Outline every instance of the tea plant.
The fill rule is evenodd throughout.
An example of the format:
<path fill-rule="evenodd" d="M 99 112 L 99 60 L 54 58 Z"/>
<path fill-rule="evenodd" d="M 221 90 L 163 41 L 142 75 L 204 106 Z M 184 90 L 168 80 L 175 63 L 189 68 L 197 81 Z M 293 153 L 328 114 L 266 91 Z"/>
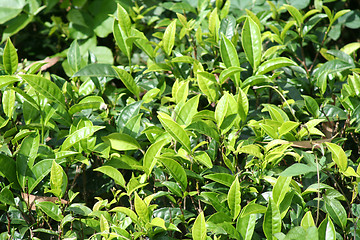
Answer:
<path fill-rule="evenodd" d="M 150 1 L 108 1 L 107 5 L 100 5 L 101 1 L 49 1 L 19 2 L 15 10 L 7 15 L 0 10 L 0 22 L 9 25 L 4 31 L 0 83 L 1 108 L 0 113 L 0 239 L 256 239 L 360 239 L 358 221 L 360 217 L 359 186 L 360 77 L 358 51 L 360 44 L 345 28 L 359 29 L 358 10 L 344 9 L 348 2 L 316 1 L 291 1 L 287 4 L 280 1 L 270 1 L 242 9 L 235 1 L 181 1 L 154 3 Z M 49 35 L 56 34 L 60 53 L 51 57 L 62 64 L 54 67 L 46 61 L 28 62 L 19 58 L 16 41 L 33 18 L 43 19 L 42 10 L 59 14 L 55 9 L 66 9 L 67 22 L 55 15 L 51 17 L 53 24 L 38 25 Z M 12 23 L 25 13 L 32 16 L 23 25 L 10 33 Z M 103 39 L 109 39 L 110 32 L 114 49 L 96 44 Z"/>

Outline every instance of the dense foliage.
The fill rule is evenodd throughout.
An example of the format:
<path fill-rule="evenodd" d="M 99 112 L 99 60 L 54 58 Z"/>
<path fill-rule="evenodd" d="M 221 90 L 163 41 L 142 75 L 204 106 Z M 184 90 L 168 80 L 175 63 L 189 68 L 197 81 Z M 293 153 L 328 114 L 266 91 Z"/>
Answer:
<path fill-rule="evenodd" d="M 360 27 L 360 14 L 358 1 L 309 0 L 273 1 L 188 0 L 184 1 L 68 0 L 0 0 L 0 31 L 2 35 L 0 52 L 0 239 L 281 239 L 360 239 L 360 186 L 360 96 L 359 39 L 356 34 Z"/>

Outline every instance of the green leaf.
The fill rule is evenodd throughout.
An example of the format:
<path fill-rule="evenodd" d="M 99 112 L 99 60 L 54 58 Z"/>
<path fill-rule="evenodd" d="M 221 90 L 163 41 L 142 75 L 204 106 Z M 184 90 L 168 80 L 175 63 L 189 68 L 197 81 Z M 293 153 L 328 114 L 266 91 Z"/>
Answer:
<path fill-rule="evenodd" d="M 158 117 L 162 125 L 169 134 L 177 141 L 181 143 L 181 144 L 188 153 L 192 153 L 191 152 L 190 140 L 186 132 L 181 126 L 171 119 L 171 117 L 164 113 L 160 112 L 158 112 Z"/>
<path fill-rule="evenodd" d="M 72 76 L 73 78 L 76 77 L 84 76 L 93 77 L 109 77 L 114 78 L 118 77 L 117 73 L 116 72 L 112 67 L 110 64 L 93 63 L 95 64 L 90 64 L 84 67 L 77 72 Z"/>
<path fill-rule="evenodd" d="M 14 74 L 16 71 L 18 67 L 18 57 L 17 52 L 9 37 L 9 40 L 8 38 L 7 42 L 3 51 L 3 66 L 6 72 L 10 75 Z M 1 15 L 0 17 L 1 19 Z"/>
<path fill-rule="evenodd" d="M 310 227 L 316 226 L 314 220 L 312 216 L 311 211 L 308 211 L 304 216 L 301 221 L 301 226 L 306 230 Z"/>
<path fill-rule="evenodd" d="M 303 21 L 303 17 L 299 10 L 293 6 L 285 4 L 284 6 L 288 11 L 294 18 L 296 21 L 298 26 L 300 27 L 302 25 Z"/>
<path fill-rule="evenodd" d="M 152 171 L 152 170 L 156 163 L 157 159 L 157 158 L 160 154 L 163 147 L 167 142 L 167 141 L 168 140 L 164 139 L 154 143 L 149 147 L 144 156 L 143 162 L 143 166 L 147 175 L 149 176 Z"/>
<path fill-rule="evenodd" d="M 88 127 L 84 127 L 79 129 L 75 131 L 66 138 L 61 147 L 62 152 L 63 151 L 67 150 L 77 143 L 84 139 L 86 139 L 90 137 L 97 131 L 106 127 L 101 126 L 90 126 Z"/>
<path fill-rule="evenodd" d="M 348 81 L 348 83 L 352 90 L 354 91 L 355 95 L 355 96 L 359 96 L 360 94 L 360 76 L 356 73 L 354 71 L 353 76 L 349 76 Z"/>
<path fill-rule="evenodd" d="M 40 208 L 44 213 L 54 220 L 60 222 L 63 218 L 63 216 L 59 207 L 55 203 L 51 202 L 43 201 L 45 202 L 36 202 L 36 206 Z"/>
<path fill-rule="evenodd" d="M 296 163 L 294 164 L 293 164 L 282 172 L 281 171 L 280 176 L 286 177 L 290 177 L 295 176 L 306 174 L 312 172 L 316 172 L 317 170 L 318 169 L 314 166 L 310 166 L 305 164 L 300 163 Z"/>
<path fill-rule="evenodd" d="M 0 193 L 0 202 L 4 204 L 11 205 L 9 206 L 14 206 L 15 208 L 15 203 L 13 194 L 12 193 L 9 189 L 5 187 L 5 188 L 2 189 Z"/>
<path fill-rule="evenodd" d="M 146 223 L 148 223 L 150 220 L 150 214 L 149 209 L 146 203 L 140 198 L 136 192 L 135 191 L 134 204 L 135 210 L 140 219 L 141 220 Z"/>
<path fill-rule="evenodd" d="M 245 70 L 245 69 L 240 67 L 236 67 L 232 66 L 233 67 L 228 67 L 220 73 L 219 80 L 220 85 L 224 84 L 227 79 L 232 76 L 240 72 Z"/>
<path fill-rule="evenodd" d="M 206 121 L 196 121 L 192 123 L 187 127 L 186 126 L 186 130 L 193 130 L 210 137 L 216 140 L 217 141 L 219 141 L 219 135 L 217 131 L 206 123 L 204 122 Z"/>
<path fill-rule="evenodd" d="M 192 236 L 193 240 L 206 240 L 207 236 L 207 232 L 205 219 L 204 214 L 202 211 L 197 217 L 192 228 Z"/>
<path fill-rule="evenodd" d="M 325 203 L 325 207 L 326 211 L 336 224 L 342 228 L 344 230 L 346 229 L 347 219 L 347 213 L 345 209 L 340 202 L 336 199 L 332 198 L 324 197 Z"/>
<path fill-rule="evenodd" d="M 0 76 L 0 89 L 6 86 L 16 82 L 20 80 L 15 76 L 11 76 L 5 75 L 4 76 Z"/>
<path fill-rule="evenodd" d="M 241 208 L 241 198 L 240 185 L 239 181 L 238 176 L 236 176 L 234 181 L 230 187 L 227 197 L 228 204 L 233 220 L 235 220 L 238 216 L 240 212 Z"/>
<path fill-rule="evenodd" d="M 318 118 L 318 117 L 320 113 L 319 107 L 316 101 L 310 96 L 302 95 L 302 96 L 304 99 L 305 105 L 308 110 L 314 118 Z"/>
<path fill-rule="evenodd" d="M 103 216 L 105 215 L 100 215 L 100 231 L 103 232 L 108 233 L 109 231 L 109 224 L 105 217 Z"/>
<path fill-rule="evenodd" d="M 283 199 L 284 199 L 285 195 L 290 189 L 289 184 L 290 186 L 291 178 L 292 177 L 287 177 L 279 176 L 273 188 L 272 194 L 274 203 L 278 206 L 279 206 Z"/>
<path fill-rule="evenodd" d="M 234 67 L 240 67 L 240 63 L 239 60 L 235 47 L 229 39 L 227 38 L 222 34 L 221 36 L 220 47 L 220 51 L 222 59 L 224 63 L 227 68 Z M 237 87 L 240 86 L 240 74 L 238 73 L 232 73 L 235 74 L 235 84 Z M 222 83 L 221 79 L 220 82 L 221 83 Z"/>
<path fill-rule="evenodd" d="M 225 92 L 223 96 L 220 99 L 216 106 L 215 111 L 215 117 L 217 126 L 221 127 L 222 124 L 227 114 L 227 113 L 229 106 L 229 101 L 228 99 L 229 93 Z"/>
<path fill-rule="evenodd" d="M 153 61 L 155 57 L 155 55 L 154 50 L 150 42 L 143 33 L 134 28 L 131 29 L 131 34 L 132 36 L 136 36 L 137 38 L 135 41 L 136 46 L 146 53 Z"/>
<path fill-rule="evenodd" d="M 16 161 L 15 161 L 11 158 L 1 153 L 0 154 L 0 173 L 7 178 L 9 182 L 13 184 L 12 187 L 20 189 L 20 187 L 18 183 L 16 171 Z"/>
<path fill-rule="evenodd" d="M 242 210 L 240 216 L 240 218 L 242 218 L 252 214 L 265 213 L 267 209 L 266 207 L 252 202 L 249 202 Z"/>
<path fill-rule="evenodd" d="M 215 173 L 213 174 L 209 174 L 204 176 L 204 178 L 206 178 L 222 184 L 226 186 L 231 187 L 231 186 L 235 179 L 235 177 L 229 174 L 225 173 Z"/>
<path fill-rule="evenodd" d="M 124 178 L 122 174 L 115 168 L 111 166 L 101 166 L 101 167 L 94 169 L 94 171 L 98 171 L 108 176 L 114 180 L 116 184 L 120 185 L 121 187 L 125 188 L 126 183 Z"/>
<path fill-rule="evenodd" d="M 237 101 L 237 112 L 239 115 L 242 122 L 243 123 L 247 122 L 246 121 L 247 116 L 249 109 L 249 104 L 248 100 L 247 95 L 240 87 L 239 89 Z"/>
<path fill-rule="evenodd" d="M 332 160 L 336 163 L 340 170 L 341 171 L 346 171 L 348 164 L 347 157 L 343 149 L 339 146 L 333 143 L 325 142 L 327 143 L 325 143 L 331 153 L 332 157 Z"/>
<path fill-rule="evenodd" d="M 276 106 L 271 104 L 263 104 L 264 108 L 262 111 L 268 111 L 272 120 L 282 123 L 283 123 L 290 120 L 289 119 L 287 115 L 283 110 Z"/>
<path fill-rule="evenodd" d="M 81 61 L 82 61 L 80 52 L 80 48 L 77 42 L 77 40 L 74 40 L 70 46 L 67 55 L 67 59 L 70 66 L 75 72 L 79 71 L 81 67 Z"/>
<path fill-rule="evenodd" d="M 187 177 L 186 173 L 184 169 L 179 163 L 172 159 L 168 157 L 159 156 L 158 159 L 166 168 L 170 173 L 171 175 L 181 187 L 184 192 L 186 191 L 187 185 L 188 184 Z"/>
<path fill-rule="evenodd" d="M 65 194 L 68 182 L 67 176 L 62 167 L 58 164 L 54 160 L 52 164 L 50 175 L 50 181 L 51 191 L 54 195 L 60 199 Z"/>
<path fill-rule="evenodd" d="M 217 8 L 214 8 L 212 12 L 210 13 L 209 18 L 209 31 L 212 37 L 216 44 L 217 43 L 218 43 L 219 38 L 219 34 L 220 22 L 217 11 Z"/>
<path fill-rule="evenodd" d="M 16 170 L 18 181 L 20 185 L 25 190 L 28 173 L 26 172 L 33 167 L 34 162 L 37 155 L 39 144 L 40 139 L 40 135 L 38 133 L 36 134 L 32 134 L 26 137 L 22 142 L 19 150 L 16 156 Z"/>
<path fill-rule="evenodd" d="M 130 217 L 132 221 L 136 222 L 138 221 L 138 217 L 137 217 L 136 213 L 129 208 L 123 207 L 116 207 L 112 209 L 111 208 L 110 212 L 119 212 L 123 213 L 129 217 Z"/>
<path fill-rule="evenodd" d="M 195 160 L 202 164 L 208 168 L 209 168 L 209 169 L 213 167 L 212 161 L 211 160 L 208 154 L 204 151 L 199 151 L 194 154 L 195 156 Z"/>
<path fill-rule="evenodd" d="M 281 232 L 281 218 L 279 209 L 274 201 L 270 198 L 269 201 L 268 205 L 267 210 L 264 217 L 263 228 L 264 233 L 267 239 L 271 239 L 275 240 L 276 238 L 273 234 Z"/>
<path fill-rule="evenodd" d="M 140 91 L 139 87 L 137 86 L 132 76 L 126 71 L 117 67 L 113 67 L 113 68 L 116 72 L 118 77 L 123 83 L 130 92 L 134 94 L 137 98 L 138 99 L 139 99 L 139 95 Z"/>
<path fill-rule="evenodd" d="M 200 95 L 196 95 L 190 99 L 181 107 L 176 116 L 176 122 L 182 125 L 188 126 L 191 122 L 193 117 L 197 112 L 197 110 L 199 102 Z"/>
<path fill-rule="evenodd" d="M 34 178 L 30 175 L 27 179 L 28 183 L 28 192 L 31 193 L 40 182 L 50 173 L 53 160 L 51 159 L 45 159 L 47 160 L 43 160 L 35 164 L 31 169 L 31 173 L 32 173 Z"/>
<path fill-rule="evenodd" d="M 131 25 L 131 21 L 129 16 L 126 10 L 118 3 L 117 6 L 117 19 L 119 23 L 120 28 L 124 31 L 126 37 L 130 35 Z"/>
<path fill-rule="evenodd" d="M 130 59 L 131 52 L 132 46 L 129 46 L 127 41 L 126 41 L 128 37 L 126 34 L 125 29 L 122 28 L 120 24 L 120 22 L 115 20 L 113 26 L 113 34 L 116 42 L 118 46 L 122 53 Z"/>
<path fill-rule="evenodd" d="M 20 14 L 23 8 L 26 4 L 26 1 L 24 0 L 15 0 L 9 1 L 5 0 L 1 0 L 0 3 L 0 23 L 1 25 L 17 16 L 19 14 Z"/>
<path fill-rule="evenodd" d="M 256 214 L 247 214 L 249 215 L 241 216 L 240 216 L 237 222 L 236 228 L 240 233 L 242 237 L 243 240 L 251 240 L 253 235 L 256 221 Z"/>
<path fill-rule="evenodd" d="M 132 137 L 124 133 L 112 133 L 108 135 L 103 137 L 102 136 L 103 141 L 108 144 L 112 148 L 119 151 L 134 150 L 140 149 L 141 147 L 137 141 Z"/>
<path fill-rule="evenodd" d="M 261 64 L 258 69 L 256 73 L 256 75 L 262 75 L 269 72 L 277 69 L 282 67 L 291 66 L 296 66 L 297 64 L 293 61 L 290 59 L 283 57 L 277 57 L 279 58 L 274 58 L 266 61 Z"/>
<path fill-rule="evenodd" d="M 210 73 L 206 72 L 198 72 L 197 75 L 197 79 L 199 86 L 200 90 L 208 97 L 209 102 L 216 102 L 219 96 L 219 87 L 218 83 L 217 83 L 214 75 Z"/>
<path fill-rule="evenodd" d="M 297 128 L 300 124 L 301 123 L 291 121 L 287 121 L 283 123 L 282 123 L 281 127 L 279 129 L 279 135 L 280 137 L 284 135 Z"/>
<path fill-rule="evenodd" d="M 35 75 L 21 75 L 21 79 L 22 77 L 28 84 L 45 97 L 54 102 L 62 106 L 63 106 L 63 108 L 67 109 L 65 102 L 65 98 L 62 92 L 55 83 L 50 80 L 46 78 Z"/>
<path fill-rule="evenodd" d="M 242 36 L 242 45 L 246 56 L 249 62 L 253 69 L 253 72 L 256 72 L 257 68 L 259 65 L 261 60 L 262 44 L 261 37 L 261 33 L 259 28 L 257 24 L 249 17 L 248 16 L 243 27 L 241 38 Z"/>
<path fill-rule="evenodd" d="M 2 101 L 2 107 L 5 114 L 9 119 L 11 119 L 14 111 L 15 105 L 15 91 L 12 89 L 7 89 L 3 92 Z"/>
<path fill-rule="evenodd" d="M 319 233 L 319 240 L 336 240 L 336 231 L 333 223 L 328 215 L 326 217 L 321 223 L 318 229 Z"/>
<path fill-rule="evenodd" d="M 98 109 L 105 104 L 103 98 L 99 96 L 88 96 L 83 99 L 77 104 L 74 105 L 70 107 L 69 111 L 68 111 L 70 115 L 72 115 L 83 110 L 88 109 Z"/>
<path fill-rule="evenodd" d="M 176 20 L 173 20 L 166 29 L 162 40 L 162 45 L 165 52 L 169 57 L 171 54 L 171 52 L 174 46 L 175 41 L 176 25 Z"/>

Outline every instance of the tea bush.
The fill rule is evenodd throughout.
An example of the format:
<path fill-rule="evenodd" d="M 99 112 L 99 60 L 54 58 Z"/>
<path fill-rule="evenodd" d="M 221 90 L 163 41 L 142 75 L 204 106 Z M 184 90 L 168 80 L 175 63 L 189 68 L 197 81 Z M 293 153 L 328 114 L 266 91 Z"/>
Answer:
<path fill-rule="evenodd" d="M 359 39 L 356 33 L 360 29 L 359 4 L 354 1 L 310 0 L 272 1 L 199 0 L 195 1 L 53 0 L 0 0 L 0 29 L 2 33 L 0 89 L 1 104 L 0 117 L 0 239 L 295 239 L 360 239 L 358 223 L 360 216 L 359 182 L 360 178 L 360 96 Z"/>

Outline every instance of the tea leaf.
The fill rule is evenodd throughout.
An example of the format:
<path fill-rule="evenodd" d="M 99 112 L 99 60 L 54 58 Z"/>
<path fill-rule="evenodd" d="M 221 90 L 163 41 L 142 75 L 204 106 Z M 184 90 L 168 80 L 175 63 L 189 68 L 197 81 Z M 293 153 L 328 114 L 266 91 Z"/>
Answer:
<path fill-rule="evenodd" d="M 122 174 L 115 168 L 111 166 L 102 166 L 95 169 L 94 170 L 94 171 L 98 171 L 108 176 L 114 180 L 116 184 L 120 185 L 121 187 L 125 188 L 126 183 L 124 178 Z"/>
<path fill-rule="evenodd" d="M 180 142 L 185 149 L 188 153 L 191 153 L 191 149 L 189 137 L 187 135 L 186 131 L 179 125 L 174 121 L 171 118 L 171 117 L 164 113 L 160 112 L 158 112 L 158 117 L 162 125 L 165 129 L 176 141 Z"/>
<path fill-rule="evenodd" d="M 3 65 L 6 72 L 7 73 L 10 75 L 14 74 L 16 71 L 18 67 L 18 57 L 17 52 L 15 48 L 10 39 L 9 37 L 8 39 L 4 49 L 3 56 Z"/>
<path fill-rule="evenodd" d="M 242 45 L 247 58 L 249 62 L 253 69 L 253 72 L 256 72 L 257 68 L 259 65 L 261 60 L 262 44 L 261 37 L 261 33 L 259 28 L 257 24 L 249 17 L 248 17 L 245 22 L 242 32 Z"/>
<path fill-rule="evenodd" d="M 207 235 L 207 230 L 205 221 L 204 214 L 202 211 L 197 217 L 192 228 L 192 236 L 194 240 L 205 240 Z"/>
<path fill-rule="evenodd" d="M 234 181 L 230 187 L 227 198 L 229 209 L 230 207 L 231 214 L 234 221 L 238 216 L 240 212 L 241 208 L 241 198 L 240 185 L 239 180 L 237 175 Z"/>

